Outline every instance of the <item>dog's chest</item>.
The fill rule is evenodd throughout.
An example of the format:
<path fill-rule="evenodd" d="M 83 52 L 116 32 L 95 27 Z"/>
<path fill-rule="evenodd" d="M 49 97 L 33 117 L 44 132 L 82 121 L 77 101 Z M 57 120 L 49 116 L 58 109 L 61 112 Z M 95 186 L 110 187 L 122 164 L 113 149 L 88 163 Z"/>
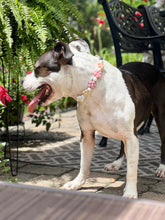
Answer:
<path fill-rule="evenodd" d="M 112 138 L 119 139 L 123 139 L 124 130 L 127 130 L 128 125 L 131 129 L 132 126 L 127 124 L 130 122 L 130 123 L 133 121 L 128 119 L 127 123 L 126 120 L 126 115 L 120 105 L 120 107 L 112 105 L 107 107 L 104 105 L 97 105 L 93 104 L 85 104 L 79 108 L 78 107 L 78 112 L 77 114 L 79 123 L 82 130 L 95 130 L 99 132 L 101 134 L 107 137 Z"/>

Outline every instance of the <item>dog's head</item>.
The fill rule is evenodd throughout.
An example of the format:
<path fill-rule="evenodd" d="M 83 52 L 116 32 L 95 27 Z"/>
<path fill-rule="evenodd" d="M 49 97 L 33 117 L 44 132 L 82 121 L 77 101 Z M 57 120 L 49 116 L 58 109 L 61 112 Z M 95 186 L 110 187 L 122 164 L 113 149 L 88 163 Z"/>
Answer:
<path fill-rule="evenodd" d="M 80 57 L 76 53 L 90 53 L 90 51 L 87 43 L 81 40 L 77 40 L 70 43 L 69 45 L 62 42 L 58 42 L 53 49 L 50 50 L 41 55 L 34 65 L 34 71 L 28 75 L 22 80 L 22 84 L 25 89 L 30 92 L 34 91 L 38 89 L 40 90 L 29 105 L 29 112 L 33 112 L 35 108 L 38 104 L 41 105 L 47 105 L 56 100 L 64 96 L 68 96 L 64 93 L 67 93 L 71 89 L 73 82 L 73 75 L 74 71 L 76 71 L 72 62 L 74 56 Z"/>
<path fill-rule="evenodd" d="M 76 41 L 71 41 L 73 42 L 69 43 L 69 46 L 77 50 L 77 51 L 86 53 L 90 54 L 91 53 L 89 47 L 89 45 L 85 42 L 87 41 L 81 40 L 74 40 Z"/>

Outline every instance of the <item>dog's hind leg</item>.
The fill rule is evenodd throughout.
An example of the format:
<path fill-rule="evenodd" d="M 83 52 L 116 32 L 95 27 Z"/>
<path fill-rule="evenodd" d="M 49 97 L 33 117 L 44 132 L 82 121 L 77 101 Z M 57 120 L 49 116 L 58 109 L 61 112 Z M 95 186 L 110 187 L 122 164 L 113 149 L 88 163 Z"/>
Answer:
<path fill-rule="evenodd" d="M 139 143 L 137 137 L 134 135 L 133 135 L 128 138 L 127 139 L 125 143 L 125 152 L 127 159 L 127 168 L 126 185 L 124 191 L 124 197 L 133 198 L 137 198 L 137 171 L 138 167 L 139 151 Z"/>
<path fill-rule="evenodd" d="M 165 178 L 165 134 L 164 130 L 165 120 L 165 110 L 164 108 L 160 108 L 163 110 L 164 110 L 164 111 L 161 112 L 157 110 L 154 112 L 157 114 L 154 114 L 156 123 L 157 123 L 158 128 L 160 136 L 161 142 L 161 162 L 159 166 L 159 167 L 156 172 L 156 176 L 161 178 Z"/>
<path fill-rule="evenodd" d="M 140 128 L 138 131 L 139 136 L 140 135 L 143 135 L 145 133 L 150 133 L 150 127 L 152 123 L 153 119 L 153 117 L 151 113 L 149 117 Z"/>
<path fill-rule="evenodd" d="M 109 139 L 103 136 L 99 144 L 100 147 L 106 147 L 107 145 L 107 140 Z"/>
<path fill-rule="evenodd" d="M 121 140 L 121 145 L 120 152 L 118 156 L 114 162 L 110 163 L 105 165 L 104 170 L 109 171 L 118 171 L 120 169 L 125 158 L 124 149 L 124 144 Z"/>
<path fill-rule="evenodd" d="M 82 131 L 81 138 L 80 146 L 81 152 L 81 156 L 80 169 L 79 173 L 76 178 L 72 181 L 68 182 L 69 183 L 64 184 L 63 188 L 69 190 L 75 190 L 80 189 L 85 182 L 87 178 L 88 174 L 89 176 L 91 161 L 92 157 L 95 143 L 95 141 L 94 137 L 95 131 Z"/>

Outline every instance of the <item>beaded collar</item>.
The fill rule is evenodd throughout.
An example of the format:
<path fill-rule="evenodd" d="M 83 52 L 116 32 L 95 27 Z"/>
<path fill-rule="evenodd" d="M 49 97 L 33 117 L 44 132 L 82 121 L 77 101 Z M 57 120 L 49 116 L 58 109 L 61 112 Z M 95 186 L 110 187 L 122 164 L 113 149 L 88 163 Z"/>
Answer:
<path fill-rule="evenodd" d="M 104 70 L 103 60 L 101 57 L 99 61 L 97 64 L 97 68 L 94 72 L 93 75 L 90 80 L 89 80 L 87 89 L 84 90 L 81 95 L 77 96 L 76 100 L 79 102 L 83 102 L 85 97 L 87 97 L 90 93 L 92 90 L 93 89 L 96 87 L 96 83 L 99 78 L 101 78 L 102 72 L 103 68 Z"/>

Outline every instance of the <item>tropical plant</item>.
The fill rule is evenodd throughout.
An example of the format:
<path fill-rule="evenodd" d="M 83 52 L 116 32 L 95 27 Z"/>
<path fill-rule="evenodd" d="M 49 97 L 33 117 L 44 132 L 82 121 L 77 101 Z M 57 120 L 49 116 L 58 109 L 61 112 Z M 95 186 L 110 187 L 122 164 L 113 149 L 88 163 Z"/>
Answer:
<path fill-rule="evenodd" d="M 29 0 L 0 0 L 0 43 L 1 73 L 3 72 L 0 77 L 0 84 L 7 88 L 11 97 L 13 98 L 13 102 L 21 103 L 23 101 L 20 95 L 25 95 L 25 92 L 21 91 L 22 90 L 21 86 L 19 82 L 25 73 L 33 69 L 33 65 L 38 56 L 42 53 L 47 49 L 52 48 L 56 42 L 61 40 L 67 42 L 73 39 L 75 34 L 81 34 L 73 27 L 72 22 L 75 21 L 81 22 L 81 18 L 80 14 L 75 6 L 68 0 L 48 0 L 37 0 L 33 1 Z M 17 83 L 13 84 L 13 79 Z M 11 108 L 8 104 L 6 108 Z M 21 93 L 18 96 L 18 91 Z M 1 106 L 0 109 L 1 112 Z"/>

